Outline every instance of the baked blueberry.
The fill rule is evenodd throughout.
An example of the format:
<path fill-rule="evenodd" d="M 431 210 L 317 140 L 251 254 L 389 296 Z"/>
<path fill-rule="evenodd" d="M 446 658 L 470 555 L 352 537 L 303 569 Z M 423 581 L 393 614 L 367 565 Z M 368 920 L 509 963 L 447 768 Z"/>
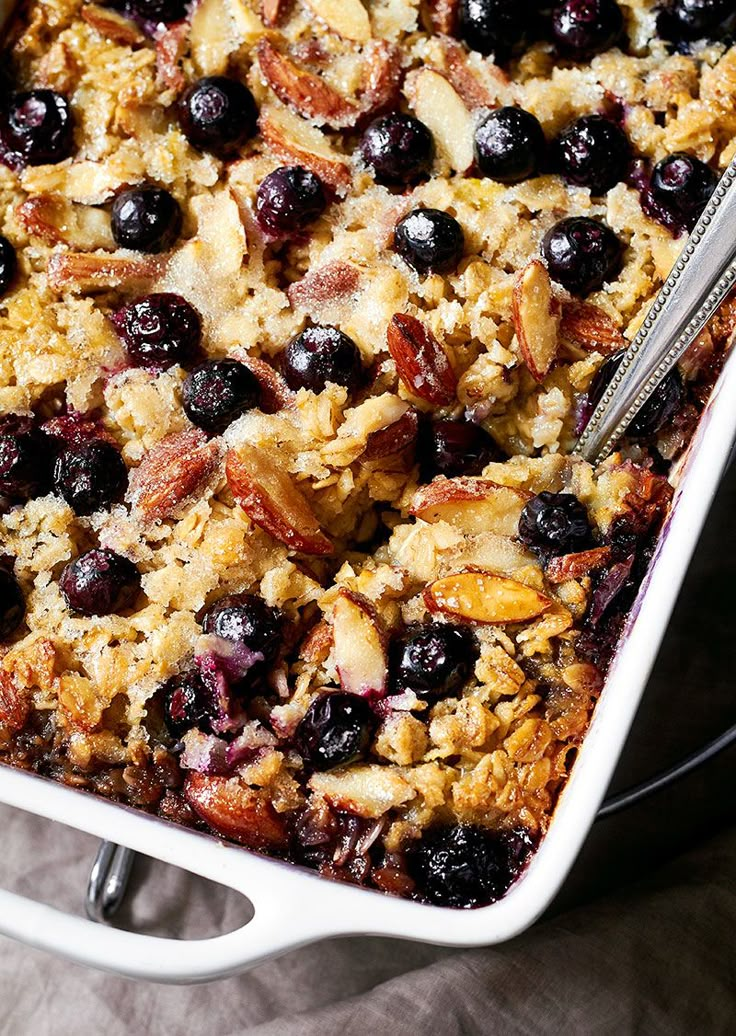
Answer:
<path fill-rule="evenodd" d="M 449 623 L 432 622 L 411 626 L 392 642 L 390 651 L 391 661 L 391 680 L 394 694 L 407 690 L 412 691 L 422 698 L 433 701 L 459 693 L 471 675 L 479 653 L 478 644 L 474 633 L 469 627 Z"/>
<path fill-rule="evenodd" d="M 328 382 L 338 384 L 353 392 L 360 386 L 363 376 L 363 369 L 360 351 L 354 341 L 338 329 L 331 326 L 315 326 L 306 329 L 291 340 L 284 351 L 282 370 L 284 378 L 291 389 L 307 388 L 315 392 L 321 392 Z"/>
<path fill-rule="evenodd" d="M 113 322 L 124 343 L 129 359 L 133 365 L 142 367 L 163 368 L 188 361 L 198 352 L 201 339 L 201 319 L 194 307 L 179 295 L 171 293 L 152 293 L 126 304 L 112 316 Z"/>
<path fill-rule="evenodd" d="M 187 11 L 187 5 L 186 0 L 130 0 L 127 6 L 135 17 L 141 21 L 156 25 L 161 23 L 168 24 L 185 19 Z"/>
<path fill-rule="evenodd" d="M 50 486 L 52 445 L 47 436 L 36 428 L 31 418 L 13 415 L 0 418 L 0 495 L 17 500 L 27 500 L 47 492 Z"/>
<path fill-rule="evenodd" d="M 642 203 L 645 211 L 675 232 L 692 231 L 718 183 L 718 175 L 707 165 L 696 157 L 683 152 L 675 152 L 660 161 L 654 166 L 648 188 L 643 192 Z"/>
<path fill-rule="evenodd" d="M 582 550 L 590 546 L 592 541 L 592 532 L 586 508 L 573 494 L 544 492 L 528 501 L 521 513 L 518 529 L 519 539 L 533 551 L 543 557 L 555 556 Z"/>
<path fill-rule="evenodd" d="M 113 238 L 118 246 L 147 253 L 157 253 L 165 251 L 173 245 L 181 232 L 182 216 L 178 202 L 168 191 L 150 184 L 144 184 L 121 191 L 114 200 L 111 215 L 111 226 Z"/>
<path fill-rule="evenodd" d="M 625 178 L 631 159 L 631 151 L 627 137 L 623 130 L 609 119 L 597 114 L 591 114 L 580 118 L 564 129 L 553 145 L 553 163 L 569 184 L 588 188 L 595 195 L 602 195 Z"/>
<path fill-rule="evenodd" d="M 563 53 L 576 60 L 585 60 L 614 46 L 622 37 L 624 24 L 621 10 L 616 0 L 565 0 L 552 10 L 552 27 L 553 37 Z"/>
<path fill-rule="evenodd" d="M 140 589 L 140 575 L 135 565 L 129 559 L 106 548 L 95 548 L 81 555 L 65 567 L 60 578 L 60 588 L 68 606 L 75 613 L 86 616 L 116 614 L 133 605 Z"/>
<path fill-rule="evenodd" d="M 310 769 L 324 771 L 352 762 L 367 755 L 377 724 L 375 716 L 368 702 L 358 695 L 337 691 L 320 695 L 312 702 L 297 728 L 295 735 L 295 746 Z"/>
<path fill-rule="evenodd" d="M 732 0 L 672 0 L 661 13 L 657 25 L 658 34 L 666 39 L 676 42 L 703 39 L 715 39 L 724 28 L 728 20 L 736 14 Z"/>
<path fill-rule="evenodd" d="M 543 238 L 541 250 L 551 276 L 573 294 L 583 296 L 600 289 L 605 283 L 613 279 L 620 270 L 623 247 L 615 233 L 603 222 L 587 217 L 567 217 L 553 226 Z"/>
<path fill-rule="evenodd" d="M 55 164 L 69 157 L 72 153 L 74 143 L 72 114 L 67 101 L 61 94 L 49 89 L 38 89 L 12 95 L 0 112 L 0 161 L 14 170 L 19 170 L 29 165 Z"/>
<path fill-rule="evenodd" d="M 17 261 L 15 249 L 9 240 L 3 236 L 0 236 L 0 296 L 4 295 L 8 290 L 14 278 L 17 267 Z"/>
<path fill-rule="evenodd" d="M 15 633 L 22 623 L 25 616 L 26 606 L 23 592 L 13 573 L 0 566 L 0 641 L 6 640 Z"/>
<path fill-rule="evenodd" d="M 212 709 L 211 692 L 197 669 L 189 669 L 169 679 L 161 689 L 166 727 L 173 736 L 179 738 L 189 730 L 195 727 L 208 725 Z"/>
<path fill-rule="evenodd" d="M 484 905 L 494 901 L 505 893 L 518 875 L 532 847 L 531 840 L 526 832 L 498 832 L 471 825 L 447 825 L 426 830 L 419 841 L 408 848 L 406 854 L 409 873 L 414 880 L 421 898 L 435 905 L 462 908 Z"/>
<path fill-rule="evenodd" d="M 679 410 L 684 400 L 684 388 L 679 369 L 675 366 L 660 383 L 626 430 L 627 436 L 637 438 L 647 438 L 657 433 Z M 620 364 L 624 351 L 620 350 L 607 358 L 596 373 L 588 391 L 584 418 L 589 419 Z"/>
<path fill-rule="evenodd" d="M 127 485 L 128 472 L 124 460 L 116 447 L 104 440 L 98 439 L 79 443 L 63 449 L 56 459 L 53 471 L 53 488 L 78 515 L 88 515 L 100 509 L 108 507 L 121 498 Z"/>
<path fill-rule="evenodd" d="M 259 186 L 256 195 L 256 217 L 263 230 L 277 237 L 286 237 L 301 233 L 322 214 L 327 206 L 327 197 L 321 179 L 311 171 L 300 166 L 285 166 L 278 168 L 266 176 Z"/>
<path fill-rule="evenodd" d="M 281 646 L 283 627 L 283 616 L 277 609 L 269 606 L 258 596 L 243 593 L 229 595 L 220 599 L 211 606 L 203 616 L 202 625 L 205 632 L 245 646 L 250 652 L 262 654 L 265 663 L 272 663 L 278 655 Z"/>
<path fill-rule="evenodd" d="M 462 227 L 454 217 L 440 210 L 432 208 L 421 208 L 413 210 L 396 224 L 394 236 L 394 249 L 404 260 L 420 274 L 435 273 L 446 273 L 456 269 L 463 255 L 465 242 Z"/>
<path fill-rule="evenodd" d="M 223 359 L 206 363 L 196 368 L 187 376 L 182 389 L 182 399 L 183 409 L 192 423 L 210 433 L 220 433 L 242 414 L 259 405 L 261 393 L 259 383 L 253 373 L 245 364 L 233 359 Z"/>
<path fill-rule="evenodd" d="M 389 184 L 410 184 L 429 174 L 435 153 L 433 136 L 424 123 L 409 114 L 394 112 L 375 119 L 364 131 L 360 144 L 360 155 L 378 182 Z"/>
<path fill-rule="evenodd" d="M 253 96 L 248 88 L 238 80 L 224 76 L 218 75 L 204 77 L 189 87 L 179 102 L 179 121 L 184 134 L 192 145 L 202 151 L 210 152 L 223 159 L 233 157 L 256 132 L 258 113 Z"/>
<path fill-rule="evenodd" d="M 479 424 L 464 420 L 441 419 L 424 422 L 420 428 L 418 443 L 418 452 L 422 481 L 429 481 L 437 475 L 443 475 L 450 478 L 460 475 L 480 475 L 488 463 L 503 459 L 502 453 L 492 437 Z"/>
<path fill-rule="evenodd" d="M 459 14 L 459 34 L 471 49 L 485 55 L 493 53 L 497 62 L 505 59 L 524 42 L 534 16 L 529 0 L 461 0 Z"/>
<path fill-rule="evenodd" d="M 545 138 L 541 125 L 534 115 L 520 108 L 508 106 L 496 109 L 488 113 L 478 125 L 475 131 L 474 146 L 475 159 L 479 169 L 486 176 L 503 183 L 517 183 L 534 175 L 538 170 L 545 151 Z"/>

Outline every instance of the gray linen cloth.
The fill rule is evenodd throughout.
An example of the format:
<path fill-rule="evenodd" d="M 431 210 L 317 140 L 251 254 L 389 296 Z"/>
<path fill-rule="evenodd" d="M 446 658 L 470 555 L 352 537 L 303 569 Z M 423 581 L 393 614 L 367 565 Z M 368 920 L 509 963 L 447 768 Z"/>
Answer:
<path fill-rule="evenodd" d="M 335 939 L 296 951 L 233 979 L 204 986 L 177 988 L 129 981 L 77 967 L 6 940 L 0 940 L 0 1033 L 15 1036 L 77 1036 L 103 1032 L 105 1036 L 256 1033 L 260 1036 L 402 1036 L 406 1034 L 612 1034 L 708 1034 L 736 1034 L 736 797 L 733 791 L 736 750 L 731 750 L 682 782 L 632 809 L 596 824 L 571 875 L 547 916 L 530 931 L 503 946 L 464 952 L 384 939 Z M 736 720 L 733 674 L 736 670 L 736 563 L 733 515 L 736 510 L 736 472 L 732 472 L 722 488 L 614 783 L 621 788 L 665 766 Z M 94 839 L 13 810 L 0 808 L 4 835 L 0 880 L 3 886 L 78 912 L 96 844 Z M 232 892 L 153 861 L 140 860 L 120 923 L 147 933 L 187 937 L 213 935 L 237 926 L 244 918 L 242 900 Z"/>

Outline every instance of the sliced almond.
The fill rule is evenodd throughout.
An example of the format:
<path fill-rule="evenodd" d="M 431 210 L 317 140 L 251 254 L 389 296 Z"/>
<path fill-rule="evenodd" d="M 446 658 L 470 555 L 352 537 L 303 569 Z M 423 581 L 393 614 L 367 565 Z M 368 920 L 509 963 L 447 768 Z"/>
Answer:
<path fill-rule="evenodd" d="M 415 444 L 418 435 L 419 417 L 416 410 L 410 408 L 397 420 L 383 428 L 377 429 L 368 435 L 365 448 L 359 459 L 364 462 L 372 462 L 396 456 L 407 450 Z"/>
<path fill-rule="evenodd" d="M 21 730 L 25 724 L 29 714 L 31 705 L 30 688 L 17 686 L 12 674 L 0 667 L 0 723 L 4 727 L 13 732 Z"/>
<path fill-rule="evenodd" d="M 422 0 L 420 9 L 422 22 L 427 31 L 436 34 L 443 34 L 449 36 L 454 36 L 458 28 L 459 10 L 459 0 Z"/>
<path fill-rule="evenodd" d="M 377 818 L 414 798 L 417 792 L 403 776 L 397 766 L 369 765 L 354 765 L 349 768 L 332 772 L 315 774 L 309 781 L 310 789 L 328 801 L 334 808 L 367 818 Z"/>
<path fill-rule="evenodd" d="M 201 493 L 217 471 L 221 457 L 221 450 L 216 441 L 210 441 L 200 429 L 191 429 L 165 438 L 146 454 L 138 468 L 131 475 L 128 497 L 142 520 L 147 523 L 177 516 L 184 507 Z"/>
<path fill-rule="evenodd" d="M 371 37 L 371 28 L 368 13 L 360 0 L 307 0 L 307 4 L 316 16 L 326 23 L 329 28 L 343 38 L 359 43 L 366 43 Z"/>
<path fill-rule="evenodd" d="M 452 479 L 440 477 L 418 490 L 411 503 L 410 514 L 430 523 L 444 521 L 466 534 L 489 533 L 505 536 L 516 535 L 522 510 L 531 495 L 515 488 L 497 484 L 487 479 L 460 476 Z"/>
<path fill-rule="evenodd" d="M 362 117 L 372 117 L 385 111 L 396 107 L 399 96 L 402 72 L 401 53 L 397 46 L 384 39 L 371 39 L 364 48 L 363 92 L 361 99 Z"/>
<path fill-rule="evenodd" d="M 549 371 L 557 356 L 560 318 L 560 305 L 553 293 L 552 284 L 546 268 L 539 260 L 533 260 L 521 272 L 515 282 L 513 293 L 513 320 L 522 354 L 528 369 L 536 381 L 541 382 Z"/>
<path fill-rule="evenodd" d="M 396 313 L 387 328 L 387 342 L 389 351 L 396 365 L 398 376 L 410 392 L 433 405 L 448 405 L 456 399 L 457 379 L 444 349 L 429 329 L 413 315 Z"/>
<path fill-rule="evenodd" d="M 386 636 L 374 609 L 367 599 L 347 589 L 341 589 L 333 609 L 333 633 L 335 662 L 342 688 L 348 692 L 374 698 L 382 698 L 386 692 L 387 673 Z"/>
<path fill-rule="evenodd" d="M 430 130 L 441 154 L 453 169 L 460 173 L 466 172 L 472 166 L 474 158 L 473 151 L 474 125 L 473 118 L 462 99 L 447 78 L 437 71 L 427 68 L 423 68 L 412 72 L 406 78 L 404 89 L 409 104 L 417 116 Z"/>
<path fill-rule="evenodd" d="M 325 620 L 320 620 L 308 633 L 299 650 L 299 658 L 304 661 L 312 663 L 321 664 L 326 660 L 333 645 L 333 635 L 332 626 Z"/>
<path fill-rule="evenodd" d="M 269 364 L 262 359 L 244 354 L 240 354 L 237 358 L 249 368 L 258 380 L 261 391 L 260 409 L 269 414 L 278 412 L 280 410 L 293 405 L 296 394 L 290 389 L 281 375 Z"/>
<path fill-rule="evenodd" d="M 145 38 L 143 34 L 132 21 L 119 13 L 107 7 L 101 7 L 95 4 L 85 4 L 81 7 L 80 14 L 81 18 L 95 29 L 108 40 L 125 45 L 132 45 L 144 43 Z"/>
<path fill-rule="evenodd" d="M 199 0 L 198 4 L 194 6 L 189 28 L 189 47 L 191 59 L 198 75 L 222 75 L 227 69 L 231 53 L 236 50 L 239 42 L 229 6 L 225 0 Z"/>
<path fill-rule="evenodd" d="M 49 245 L 64 243 L 81 250 L 116 247 L 110 229 L 109 216 L 100 209 L 90 206 L 77 206 L 56 193 L 30 196 L 17 207 L 16 214 L 20 223 L 31 236 L 36 236 Z"/>
<path fill-rule="evenodd" d="M 188 22 L 182 22 L 166 28 L 156 39 L 156 71 L 158 84 L 177 93 L 182 92 L 186 84 L 186 80 L 181 65 L 187 46 L 189 26 Z"/>
<path fill-rule="evenodd" d="M 483 571 L 465 571 L 439 579 L 426 588 L 424 595 L 425 604 L 431 612 L 439 612 L 482 624 L 498 624 L 524 622 L 534 618 L 546 611 L 553 603 L 550 598 L 538 591 L 516 580 Z"/>
<path fill-rule="evenodd" d="M 325 309 L 331 309 L 352 299 L 359 289 L 361 278 L 359 269 L 352 264 L 338 260 L 309 271 L 302 279 L 291 284 L 287 289 L 287 295 L 292 306 L 304 312 L 314 320 L 319 321 L 324 314 Z"/>
<path fill-rule="evenodd" d="M 251 788 L 237 778 L 215 777 L 191 771 L 185 779 L 184 796 L 196 814 L 218 833 L 227 838 L 254 849 L 267 849 L 282 848 L 287 844 L 288 836 L 284 818 L 277 813 L 263 792 Z"/>
<path fill-rule="evenodd" d="M 451 38 L 449 34 L 440 40 L 445 60 L 445 74 L 470 111 L 483 107 L 495 107 L 499 100 L 499 92 L 508 86 L 508 78 L 499 67 L 484 62 L 484 69 L 487 75 L 491 75 L 499 88 L 493 91 L 483 84 L 469 66 L 467 49 L 455 39 Z"/>
<path fill-rule="evenodd" d="M 270 28 L 275 28 L 286 14 L 290 5 L 290 0 L 261 0 L 260 8 L 260 12 L 263 23 Z"/>
<path fill-rule="evenodd" d="M 324 79 L 301 68 L 284 55 L 266 38 L 262 38 L 257 45 L 257 56 L 261 72 L 266 82 L 280 100 L 305 118 L 313 119 L 334 129 L 339 129 L 355 125 L 360 109 L 328 84 Z"/>
<path fill-rule="evenodd" d="M 249 445 L 237 451 L 229 450 L 226 460 L 226 475 L 234 498 L 253 522 L 292 550 L 308 554 L 323 555 L 332 553 L 332 544 L 322 531 L 307 500 L 272 453 L 260 447 Z"/>
<path fill-rule="evenodd" d="M 151 256 L 139 259 L 87 253 L 64 252 L 52 255 L 48 261 L 47 272 L 49 285 L 58 292 L 86 293 L 124 287 L 131 288 L 142 285 L 161 274 L 164 263 L 160 258 Z"/>
<path fill-rule="evenodd" d="M 610 558 L 611 550 L 610 546 L 602 546 L 584 551 L 572 553 L 552 558 L 545 568 L 545 574 L 550 583 L 557 584 L 570 580 L 577 580 L 594 571 L 604 566 Z"/>
<path fill-rule="evenodd" d="M 259 126 L 263 139 L 278 157 L 293 164 L 301 164 L 313 172 L 337 193 L 342 195 L 349 189 L 352 179 L 349 167 L 332 147 L 325 135 L 298 116 L 283 108 L 264 106 L 259 117 Z"/>
<path fill-rule="evenodd" d="M 563 303 L 560 327 L 560 336 L 565 343 L 586 352 L 597 351 L 608 354 L 625 347 L 626 341 L 621 331 L 610 317 L 599 307 L 592 304 L 573 300 Z"/>

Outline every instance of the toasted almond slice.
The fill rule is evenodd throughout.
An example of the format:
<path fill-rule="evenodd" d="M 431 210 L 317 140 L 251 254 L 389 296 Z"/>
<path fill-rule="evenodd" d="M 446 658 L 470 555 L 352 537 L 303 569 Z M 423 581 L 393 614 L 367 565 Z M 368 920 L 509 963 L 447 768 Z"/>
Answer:
<path fill-rule="evenodd" d="M 31 705 L 31 697 L 30 688 L 19 686 L 11 673 L 0 667 L 0 723 L 10 731 L 17 731 L 22 729 L 27 719 Z"/>
<path fill-rule="evenodd" d="M 569 580 L 576 580 L 604 566 L 610 558 L 611 550 L 610 546 L 601 546 L 584 551 L 572 553 L 552 558 L 546 567 L 545 574 L 549 582 L 556 584 Z"/>
<path fill-rule="evenodd" d="M 213 75 L 222 74 L 226 71 L 231 53 L 236 50 L 239 42 L 229 6 L 225 0 L 201 0 L 193 9 L 189 29 L 189 47 L 191 59 L 198 75 Z"/>
<path fill-rule="evenodd" d="M 81 18 L 99 32 L 107 39 L 117 43 L 132 45 L 144 43 L 145 39 L 143 34 L 132 21 L 108 7 L 101 7 L 95 4 L 85 4 L 81 7 L 80 14 Z"/>
<path fill-rule="evenodd" d="M 254 790 L 237 778 L 218 777 L 192 772 L 185 779 L 184 796 L 196 814 L 218 833 L 227 838 L 254 849 L 281 848 L 286 845 L 288 838 L 285 821 L 275 810 L 262 791 Z"/>
<path fill-rule="evenodd" d="M 333 632 L 332 627 L 326 620 L 322 619 L 311 629 L 303 641 L 299 650 L 299 658 L 303 661 L 320 664 L 326 660 L 333 645 Z"/>
<path fill-rule="evenodd" d="M 412 72 L 406 78 L 404 89 L 407 99 L 415 114 L 431 131 L 440 152 L 454 170 L 464 174 L 471 166 L 474 158 L 473 153 L 474 123 L 471 115 L 462 99 L 445 76 L 430 68 L 423 68 Z"/>
<path fill-rule="evenodd" d="M 460 476 L 452 479 L 440 477 L 417 491 L 412 501 L 410 514 L 430 523 L 445 521 L 466 534 L 489 533 L 505 536 L 514 536 L 518 530 L 518 523 L 521 512 L 531 495 L 520 490 L 497 484 L 487 479 Z"/>
<path fill-rule="evenodd" d="M 358 291 L 361 279 L 360 272 L 357 267 L 349 263 L 338 260 L 309 271 L 301 280 L 293 283 L 287 289 L 287 295 L 292 306 L 306 313 L 314 320 L 319 321 L 325 307 L 330 308 L 350 300 Z"/>
<path fill-rule="evenodd" d="M 305 118 L 309 118 L 336 129 L 354 126 L 361 110 L 328 84 L 325 80 L 301 68 L 276 49 L 268 39 L 262 37 L 257 46 L 258 61 L 264 79 L 280 100 Z"/>
<path fill-rule="evenodd" d="M 626 346 L 626 341 L 621 331 L 604 311 L 594 304 L 571 300 L 563 303 L 560 327 L 560 335 L 565 343 L 588 352 L 595 350 L 604 353 L 612 353 Z"/>
<path fill-rule="evenodd" d="M 270 364 L 259 358 L 243 353 L 236 357 L 249 368 L 258 380 L 261 391 L 260 409 L 270 414 L 294 405 L 295 393 L 290 389 L 283 378 Z"/>
<path fill-rule="evenodd" d="M 516 580 L 484 571 L 465 571 L 437 580 L 424 590 L 424 598 L 427 608 L 432 612 L 439 612 L 483 624 L 498 624 L 524 622 L 537 617 L 551 607 L 552 600 L 540 592 Z"/>
<path fill-rule="evenodd" d="M 181 22 L 165 29 L 156 39 L 156 71 L 158 84 L 172 90 L 177 94 L 184 90 L 186 80 L 181 67 L 181 62 L 185 54 L 189 29 L 189 23 Z"/>
<path fill-rule="evenodd" d="M 396 365 L 398 376 L 411 393 L 435 405 L 447 405 L 454 401 L 457 388 L 457 379 L 443 348 L 429 329 L 413 315 L 396 313 L 387 328 L 387 342 L 389 351 Z"/>
<path fill-rule="evenodd" d="M 195 428 L 166 437 L 149 452 L 132 474 L 130 480 L 129 499 L 142 520 L 147 523 L 158 521 L 175 516 L 205 488 L 217 470 L 221 457 L 221 450 L 216 441 L 209 441 L 202 430 Z"/>
<path fill-rule="evenodd" d="M 335 662 L 341 685 L 348 692 L 374 698 L 382 698 L 386 692 L 387 673 L 386 636 L 379 619 L 371 603 L 361 595 L 344 588 L 339 593 L 334 606 L 332 618 Z"/>
<path fill-rule="evenodd" d="M 560 305 L 553 293 L 551 281 L 546 268 L 539 260 L 533 260 L 521 272 L 515 282 L 513 293 L 513 319 L 523 357 L 532 377 L 540 383 L 549 371 L 557 355 L 560 318 Z"/>
<path fill-rule="evenodd" d="M 480 107 L 492 107 L 498 104 L 499 91 L 508 86 L 508 78 L 499 67 L 485 62 L 485 70 L 493 75 L 500 90 L 492 91 L 482 83 L 469 66 L 467 49 L 458 40 L 445 36 L 440 41 L 445 61 L 445 74 L 469 110 L 473 111 Z"/>
<path fill-rule="evenodd" d="M 316 16 L 324 21 L 330 29 L 345 39 L 360 43 L 366 43 L 371 37 L 371 28 L 368 13 L 360 0 L 307 0 L 308 5 Z"/>
<path fill-rule="evenodd" d="M 285 15 L 290 5 L 290 0 L 261 0 L 260 8 L 260 12 L 263 23 L 270 28 L 276 27 Z"/>
<path fill-rule="evenodd" d="M 55 290 L 60 292 L 85 293 L 123 287 L 135 287 L 160 275 L 164 262 L 158 257 L 149 256 L 140 259 L 88 253 L 63 252 L 53 254 L 49 260 L 47 270 L 49 285 Z"/>
<path fill-rule="evenodd" d="M 403 776 L 396 766 L 368 765 L 353 765 L 348 768 L 326 773 L 316 773 L 309 781 L 310 789 L 327 800 L 334 808 L 367 818 L 377 818 L 414 798 L 417 792 Z"/>
<path fill-rule="evenodd" d="M 385 427 L 372 432 L 368 435 L 365 448 L 359 459 L 364 462 L 372 462 L 396 456 L 415 444 L 418 432 L 419 418 L 416 410 L 410 408 L 398 419 Z"/>
<path fill-rule="evenodd" d="M 110 229 L 109 216 L 98 208 L 90 206 L 76 206 L 68 200 L 57 194 L 31 195 L 17 207 L 16 212 L 19 221 L 30 235 L 38 237 L 47 244 L 54 245 L 62 242 L 80 250 L 116 247 Z"/>
<path fill-rule="evenodd" d="M 459 5 L 458 0 L 421 0 L 421 17 L 422 23 L 428 32 L 450 36 L 454 36 L 458 28 Z"/>
<path fill-rule="evenodd" d="M 332 543 L 321 530 L 307 500 L 280 465 L 276 457 L 264 448 L 248 445 L 237 451 L 229 449 L 226 460 L 226 475 L 234 498 L 253 522 L 292 550 L 308 554 L 323 555 L 332 553 Z"/>
<path fill-rule="evenodd" d="M 397 46 L 384 39 L 372 39 L 365 45 L 363 52 L 365 63 L 363 73 L 363 93 L 361 99 L 361 110 L 363 118 L 375 116 L 396 106 L 399 97 L 402 71 L 400 50 Z"/>
<path fill-rule="evenodd" d="M 292 163 L 301 164 L 312 171 L 341 196 L 349 189 L 352 178 L 348 166 L 331 146 L 324 134 L 285 108 L 264 106 L 259 117 L 259 126 L 263 139 L 279 158 Z"/>

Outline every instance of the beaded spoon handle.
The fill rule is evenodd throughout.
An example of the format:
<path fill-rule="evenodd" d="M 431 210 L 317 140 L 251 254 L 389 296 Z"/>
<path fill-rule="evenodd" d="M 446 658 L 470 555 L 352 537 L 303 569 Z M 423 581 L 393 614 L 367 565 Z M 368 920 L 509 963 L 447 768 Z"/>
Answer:
<path fill-rule="evenodd" d="M 731 190 L 736 180 L 736 157 L 724 174 L 630 347 L 626 353 L 572 452 L 592 462 L 599 462 L 607 457 L 641 408 L 722 303 L 736 282 L 736 192 Z"/>

